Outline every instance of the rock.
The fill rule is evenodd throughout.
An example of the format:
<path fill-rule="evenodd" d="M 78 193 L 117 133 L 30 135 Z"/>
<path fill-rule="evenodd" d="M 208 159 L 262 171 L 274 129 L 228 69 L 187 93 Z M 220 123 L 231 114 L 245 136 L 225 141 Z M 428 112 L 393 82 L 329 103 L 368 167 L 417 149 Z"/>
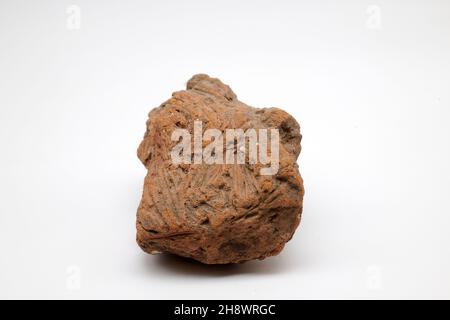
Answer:
<path fill-rule="evenodd" d="M 254 259 L 261 259 L 278 254 L 293 235 L 300 222 L 304 192 L 302 180 L 296 162 L 301 149 L 300 145 L 301 137 L 299 125 L 291 115 L 277 108 L 256 109 L 240 102 L 230 88 L 219 80 L 199 73 L 188 81 L 186 90 L 173 93 L 172 98 L 150 112 L 147 122 L 147 130 L 138 149 L 138 156 L 147 169 L 142 197 L 137 213 L 137 242 L 142 249 L 151 254 L 165 252 L 192 258 L 207 264 L 237 263 Z M 225 139 L 227 129 L 242 129 L 246 134 L 253 128 L 258 135 L 258 150 L 263 148 L 261 137 L 268 136 L 267 145 L 271 159 L 278 155 L 279 162 L 275 163 L 260 160 L 255 163 L 250 160 L 250 144 L 235 148 L 234 140 Z M 215 163 L 207 163 L 207 146 L 213 142 L 221 142 L 208 154 L 214 158 Z M 211 129 L 218 129 L 222 135 L 208 138 L 206 132 L 212 133 Z M 238 152 L 244 152 L 245 163 L 238 163 Z M 190 133 L 189 139 L 173 132 Z M 183 141 L 188 143 L 185 148 L 175 149 Z M 229 163 L 227 155 L 234 157 L 235 162 Z M 279 140 L 278 154 L 273 143 Z M 182 159 L 174 160 L 177 154 L 183 155 Z"/>

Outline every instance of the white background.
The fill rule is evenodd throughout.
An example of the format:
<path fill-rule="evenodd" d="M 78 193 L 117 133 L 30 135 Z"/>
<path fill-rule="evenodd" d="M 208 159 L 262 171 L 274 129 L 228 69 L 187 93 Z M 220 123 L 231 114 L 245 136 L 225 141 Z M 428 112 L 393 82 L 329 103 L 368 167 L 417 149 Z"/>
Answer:
<path fill-rule="evenodd" d="M 358 298 L 450 298 L 450 143 L 450 2 L 446 1 L 151 1 L 0 1 L 0 298 L 120 298 L 179 299 L 230 298 L 243 299 Z M 135 243 L 135 216 L 146 172 L 135 153 L 144 132 L 147 112 L 169 98 L 173 91 L 184 89 L 186 81 L 195 73 L 208 73 L 230 85 L 241 101 L 256 107 L 281 107 L 300 121 L 304 138 L 299 163 L 306 191 L 302 224 L 279 257 L 232 266 L 206 266 L 181 258 L 145 255 Z M 73 9 L 72 4 L 81 10 L 79 30 Z"/>

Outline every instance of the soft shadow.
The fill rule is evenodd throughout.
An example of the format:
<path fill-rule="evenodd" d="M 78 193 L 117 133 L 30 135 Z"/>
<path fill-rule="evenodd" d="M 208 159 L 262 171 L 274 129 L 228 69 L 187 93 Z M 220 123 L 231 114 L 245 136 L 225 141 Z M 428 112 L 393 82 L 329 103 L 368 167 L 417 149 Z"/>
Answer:
<path fill-rule="evenodd" d="M 209 265 L 203 264 L 193 259 L 185 258 L 170 254 L 160 254 L 155 256 L 149 255 L 144 255 L 145 263 L 148 271 L 157 272 L 173 273 L 182 275 L 186 275 L 206 277 L 224 277 L 245 274 L 274 274 L 286 272 L 290 265 L 282 256 L 270 257 L 262 261 L 258 260 L 245 262 L 238 264 L 214 265 Z"/>

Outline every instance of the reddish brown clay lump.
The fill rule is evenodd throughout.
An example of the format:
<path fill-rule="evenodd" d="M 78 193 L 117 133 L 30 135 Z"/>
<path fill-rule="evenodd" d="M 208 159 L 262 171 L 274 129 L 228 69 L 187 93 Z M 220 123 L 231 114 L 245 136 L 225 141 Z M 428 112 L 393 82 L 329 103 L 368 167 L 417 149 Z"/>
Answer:
<path fill-rule="evenodd" d="M 199 73 L 188 81 L 186 90 L 174 92 L 170 99 L 149 113 L 146 133 L 138 149 L 138 156 L 147 169 L 142 197 L 137 213 L 137 242 L 144 251 L 152 254 L 166 252 L 195 259 L 207 264 L 237 263 L 254 259 L 261 259 L 278 254 L 292 237 L 300 222 L 304 190 L 296 161 L 299 155 L 301 137 L 299 125 L 291 115 L 277 108 L 256 109 L 240 102 L 232 90 L 217 79 Z M 202 121 L 202 132 L 208 129 L 220 129 L 223 133 L 227 129 L 279 129 L 279 168 L 274 175 L 262 175 L 260 169 L 267 166 L 260 163 L 248 163 L 248 153 L 244 164 L 174 163 L 171 152 L 178 141 L 172 141 L 172 134 L 175 129 L 185 129 L 193 134 L 195 121 Z M 202 141 L 203 148 L 213 140 Z M 192 148 L 192 158 L 196 157 Z"/>

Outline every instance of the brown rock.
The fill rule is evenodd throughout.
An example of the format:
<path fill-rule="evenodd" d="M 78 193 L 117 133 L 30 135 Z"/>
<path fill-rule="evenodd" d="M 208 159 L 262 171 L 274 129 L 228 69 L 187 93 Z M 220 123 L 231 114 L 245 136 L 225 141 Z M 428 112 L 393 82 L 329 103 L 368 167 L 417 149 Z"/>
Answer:
<path fill-rule="evenodd" d="M 219 80 L 199 73 L 188 81 L 186 90 L 173 93 L 172 98 L 150 112 L 145 135 L 138 149 L 138 156 L 148 171 L 144 184 L 142 199 L 137 212 L 137 242 L 142 249 L 149 253 L 167 252 L 195 259 L 208 264 L 236 263 L 254 259 L 259 259 L 278 254 L 293 234 L 300 222 L 304 189 L 296 161 L 299 155 L 301 138 L 299 125 L 292 116 L 277 108 L 259 109 L 250 107 L 239 101 L 233 91 Z M 273 175 L 262 175 L 260 169 L 269 166 L 260 163 L 252 164 L 246 157 L 245 164 L 205 164 L 175 164 L 170 153 L 179 142 L 171 140 L 174 129 L 186 129 L 193 135 L 195 120 L 202 121 L 202 131 L 214 128 L 223 132 L 227 129 L 278 129 L 280 138 L 279 151 L 279 170 Z M 201 146 L 206 147 L 211 141 L 207 139 Z M 194 147 L 188 157 L 194 159 Z M 226 155 L 226 143 L 222 152 Z"/>

